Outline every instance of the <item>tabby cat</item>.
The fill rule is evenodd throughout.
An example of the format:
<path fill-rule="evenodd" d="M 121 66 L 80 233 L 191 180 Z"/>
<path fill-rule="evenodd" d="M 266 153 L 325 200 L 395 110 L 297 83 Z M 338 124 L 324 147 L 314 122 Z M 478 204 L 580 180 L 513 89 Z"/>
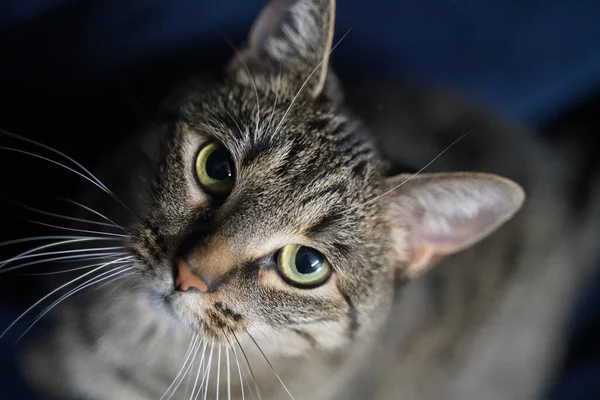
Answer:
<path fill-rule="evenodd" d="M 68 287 L 72 294 L 55 309 L 52 328 L 30 344 L 22 359 L 22 370 L 35 387 L 58 399 L 125 400 L 218 398 L 309 399 L 526 399 L 539 397 L 557 362 L 566 313 L 591 264 L 578 250 L 589 247 L 594 228 L 572 222 L 564 188 L 572 173 L 533 136 L 445 93 L 374 83 L 351 87 L 344 96 L 328 63 L 333 46 L 335 4 L 333 0 L 271 0 L 255 22 L 246 46 L 235 56 L 220 79 L 195 78 L 173 92 L 147 131 L 123 144 L 101 172 L 102 182 L 89 178 L 112 195 L 84 194 L 82 203 L 100 214 L 84 214 L 89 218 L 104 214 L 101 237 L 116 239 L 123 252 L 106 257 Z M 392 166 L 408 166 L 403 172 L 391 177 Z M 72 229 L 91 229 L 83 223 Z"/>

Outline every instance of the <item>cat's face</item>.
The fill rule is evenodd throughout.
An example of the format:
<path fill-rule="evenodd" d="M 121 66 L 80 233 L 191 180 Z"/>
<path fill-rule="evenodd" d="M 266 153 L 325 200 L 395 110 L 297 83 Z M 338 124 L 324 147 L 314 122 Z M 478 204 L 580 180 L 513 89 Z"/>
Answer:
<path fill-rule="evenodd" d="M 303 345 L 338 346 L 355 336 L 362 327 L 369 327 L 375 311 L 390 299 L 393 272 L 385 251 L 386 235 L 378 203 L 362 204 L 380 192 L 380 163 L 375 149 L 362 127 L 328 100 L 315 101 L 306 95 L 298 98 L 290 109 L 295 92 L 245 85 L 233 77 L 224 82 L 198 87 L 182 100 L 179 116 L 169 129 L 169 142 L 154 192 L 155 201 L 141 233 L 143 241 L 133 243 L 149 279 L 177 316 L 207 336 L 223 337 L 223 329 L 241 334 L 246 329 L 256 328 L 290 340 L 301 339 Z M 187 267 L 202 279 L 186 278 Z M 186 291 L 176 285 L 198 286 Z M 280 348 L 291 350 L 297 347 L 287 345 Z M 214 181 L 210 176 L 227 178 Z"/>
<path fill-rule="evenodd" d="M 395 276 L 418 274 L 440 256 L 457 251 L 484 236 L 515 212 L 523 198 L 517 186 L 500 178 L 478 175 L 432 176 L 416 179 L 391 195 L 383 194 L 405 177 L 384 178 L 382 163 L 364 127 L 344 109 L 327 65 L 333 31 L 333 1 L 271 2 L 254 26 L 248 47 L 235 59 L 222 82 L 191 82 L 184 96 L 168 106 L 175 116 L 165 127 L 165 145 L 152 192 L 150 207 L 131 244 L 146 283 L 176 317 L 206 337 L 225 342 L 252 329 L 268 333 L 282 351 L 296 352 L 315 347 L 337 348 L 374 329 L 391 304 Z"/>

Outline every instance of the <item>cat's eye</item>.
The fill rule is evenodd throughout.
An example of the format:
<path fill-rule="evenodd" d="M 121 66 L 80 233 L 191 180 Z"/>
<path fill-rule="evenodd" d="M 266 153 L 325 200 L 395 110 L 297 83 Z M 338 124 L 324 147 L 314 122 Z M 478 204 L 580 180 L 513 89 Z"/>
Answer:
<path fill-rule="evenodd" d="M 227 195 L 232 189 L 234 185 L 235 175 L 234 164 L 230 154 L 225 147 L 217 143 L 211 142 L 202 147 L 197 156 L 195 164 L 195 170 L 197 178 L 201 186 L 207 191 L 213 194 L 222 195 Z"/>
<path fill-rule="evenodd" d="M 281 249 L 277 255 L 277 265 L 279 272 L 284 279 L 289 283 L 296 286 L 308 288 L 317 286 L 325 282 L 331 274 L 332 270 L 330 263 L 322 253 L 310 247 L 298 245 L 287 245 Z"/>

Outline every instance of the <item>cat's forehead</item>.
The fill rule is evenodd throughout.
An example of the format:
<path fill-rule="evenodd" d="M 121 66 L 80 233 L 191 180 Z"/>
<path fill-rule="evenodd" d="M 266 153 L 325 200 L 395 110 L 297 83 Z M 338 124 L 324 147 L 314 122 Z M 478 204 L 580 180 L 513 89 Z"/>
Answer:
<path fill-rule="evenodd" d="M 326 102 L 315 102 L 283 93 L 255 91 L 251 88 L 235 87 L 205 90 L 185 106 L 184 117 L 180 124 L 179 139 L 188 148 L 184 153 L 191 158 L 196 148 L 209 141 L 219 141 L 229 150 L 236 165 L 236 187 L 231 196 L 237 212 L 233 220 L 246 218 L 253 221 L 238 221 L 232 229 L 239 233 L 240 227 L 250 227 L 249 235 L 262 231 L 288 230 L 290 234 L 299 234 L 328 240 L 332 246 L 349 240 L 338 236 L 345 234 L 360 236 L 356 231 L 364 221 L 360 217 L 361 205 L 375 195 L 381 169 L 377 151 L 361 123 L 345 112 Z"/>
<path fill-rule="evenodd" d="M 373 183 L 373 179 L 381 170 L 380 159 L 372 139 L 358 119 L 335 104 L 327 101 L 313 101 L 300 93 L 272 90 L 261 90 L 254 87 L 234 84 L 207 88 L 186 105 L 184 115 L 186 129 L 192 133 L 219 141 L 230 151 L 240 171 L 251 170 L 255 175 L 261 175 L 261 171 L 269 171 L 271 177 L 282 179 L 303 178 L 317 185 L 328 180 L 342 180 L 353 190 L 352 197 L 359 201 Z"/>

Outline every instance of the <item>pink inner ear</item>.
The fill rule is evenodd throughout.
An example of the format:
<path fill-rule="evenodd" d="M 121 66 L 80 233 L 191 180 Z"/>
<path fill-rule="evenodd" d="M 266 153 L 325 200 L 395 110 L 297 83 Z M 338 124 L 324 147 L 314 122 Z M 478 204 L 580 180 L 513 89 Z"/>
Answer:
<path fill-rule="evenodd" d="M 401 272 L 410 276 L 415 276 L 425 271 L 440 258 L 462 250 L 474 244 L 495 230 L 509 219 L 521 206 L 524 199 L 524 193 L 520 187 L 507 179 L 487 174 L 465 173 L 446 173 L 444 174 L 422 174 L 400 187 L 394 209 L 397 216 L 402 218 L 409 225 L 408 236 L 398 239 L 409 243 L 401 243 L 402 248 L 408 247 L 408 267 L 405 262 Z M 395 179 L 403 182 L 403 177 L 399 176 Z"/>
<path fill-rule="evenodd" d="M 268 5 L 264 7 L 251 29 L 249 40 L 249 44 L 252 49 L 256 51 L 261 51 L 268 37 L 274 34 L 279 29 L 280 29 L 288 11 L 288 8 L 291 3 L 290 1 L 275 1 L 271 0 Z"/>
<path fill-rule="evenodd" d="M 443 215 L 425 215 L 417 225 L 413 226 L 412 237 L 416 244 L 425 243 L 435 249 L 435 253 L 442 255 L 448 255 L 461 250 L 467 247 L 494 228 L 499 217 L 490 209 L 483 208 L 474 215 L 457 215 L 448 217 Z"/>
<path fill-rule="evenodd" d="M 402 273 L 409 278 L 417 276 L 424 272 L 438 262 L 444 255 L 436 251 L 436 247 L 422 242 L 421 244 L 413 246 L 410 251 L 408 266 L 403 269 Z"/>

